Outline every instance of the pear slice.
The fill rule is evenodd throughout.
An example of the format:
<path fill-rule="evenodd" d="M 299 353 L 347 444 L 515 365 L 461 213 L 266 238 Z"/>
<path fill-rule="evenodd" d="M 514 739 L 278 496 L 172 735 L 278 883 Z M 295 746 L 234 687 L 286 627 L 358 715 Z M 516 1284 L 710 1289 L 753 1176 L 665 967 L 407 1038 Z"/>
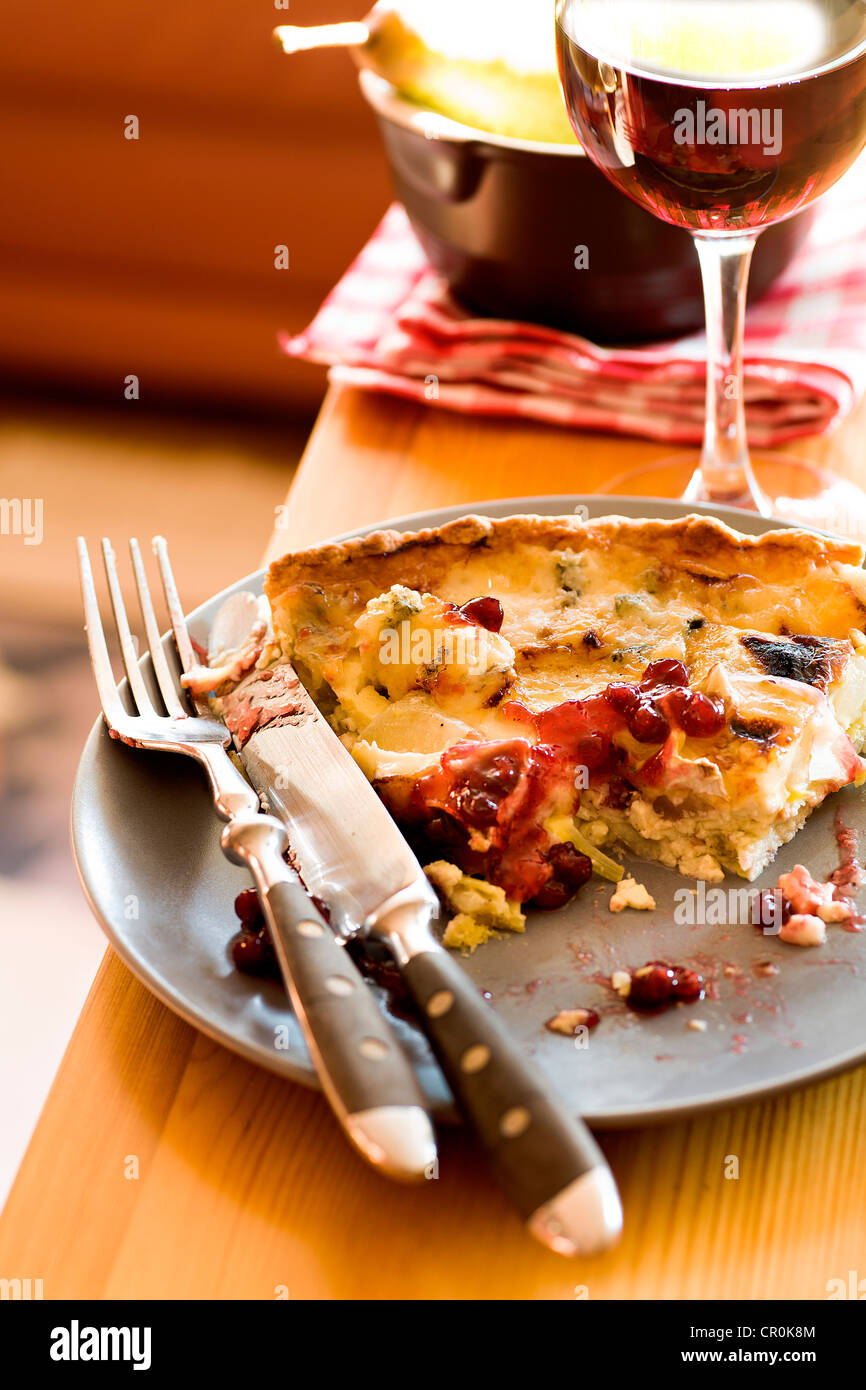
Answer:
<path fill-rule="evenodd" d="M 275 31 L 286 52 L 321 46 L 349 46 L 357 62 L 391 83 L 403 96 L 456 121 L 503 136 L 546 143 L 577 144 L 567 117 L 557 75 L 553 5 L 531 0 L 405 0 L 380 0 L 362 23 L 324 26 L 306 30 L 284 25 Z"/>

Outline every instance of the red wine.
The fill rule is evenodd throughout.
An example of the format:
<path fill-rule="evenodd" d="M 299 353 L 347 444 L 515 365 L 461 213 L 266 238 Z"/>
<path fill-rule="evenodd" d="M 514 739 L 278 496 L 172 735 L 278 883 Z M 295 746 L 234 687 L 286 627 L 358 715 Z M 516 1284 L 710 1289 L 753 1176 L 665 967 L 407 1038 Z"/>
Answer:
<path fill-rule="evenodd" d="M 790 216 L 825 192 L 848 168 L 866 144 L 866 6 L 859 0 L 558 0 L 557 39 L 561 81 L 572 125 L 587 153 L 626 194 L 665 221 L 695 231 L 736 232 L 762 227 Z"/>

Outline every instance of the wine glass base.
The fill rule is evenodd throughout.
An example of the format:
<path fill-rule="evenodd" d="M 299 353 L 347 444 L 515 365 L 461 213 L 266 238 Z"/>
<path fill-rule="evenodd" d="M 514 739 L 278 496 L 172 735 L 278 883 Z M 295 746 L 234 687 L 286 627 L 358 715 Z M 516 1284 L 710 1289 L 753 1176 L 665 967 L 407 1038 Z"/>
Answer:
<path fill-rule="evenodd" d="M 849 481 L 806 461 L 784 454 L 755 451 L 751 454 L 752 467 L 758 485 L 767 503 L 769 515 L 778 519 L 829 532 L 866 545 L 866 493 Z M 644 467 L 619 474 L 597 489 L 605 494 L 681 498 L 723 506 L 731 506 L 754 512 L 758 510 L 748 497 L 736 496 L 710 498 L 691 489 L 700 461 L 698 452 L 685 452 Z"/>

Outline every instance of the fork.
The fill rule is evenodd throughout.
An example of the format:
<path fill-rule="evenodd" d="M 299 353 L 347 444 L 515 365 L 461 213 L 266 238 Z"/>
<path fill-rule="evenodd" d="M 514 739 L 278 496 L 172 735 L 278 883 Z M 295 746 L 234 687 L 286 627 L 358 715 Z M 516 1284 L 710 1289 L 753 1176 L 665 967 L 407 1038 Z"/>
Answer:
<path fill-rule="evenodd" d="M 230 731 L 212 716 L 205 702 L 195 702 L 192 715 L 172 674 L 158 624 L 138 541 L 129 540 L 133 573 L 159 700 L 154 700 L 145 678 L 145 664 L 139 661 L 122 594 L 114 551 L 108 539 L 102 542 L 103 559 L 120 652 L 135 713 L 130 713 L 115 682 L 86 542 L 78 538 L 78 554 L 89 654 L 109 736 L 137 748 L 177 753 L 193 758 L 204 768 L 217 815 L 224 823 L 220 844 L 230 862 L 247 867 L 251 873 L 291 1003 L 302 1028 L 323 1089 L 351 1145 L 384 1175 L 406 1181 L 420 1180 L 435 1173 L 436 1147 L 431 1123 L 412 1067 L 393 1035 L 362 975 L 325 921 L 284 857 L 289 836 L 281 821 L 261 811 L 259 797 L 229 757 Z M 153 543 L 180 664 L 187 672 L 196 662 L 164 540 L 158 536 Z M 370 1067 L 368 1039 L 384 1043 L 374 1069 Z"/>

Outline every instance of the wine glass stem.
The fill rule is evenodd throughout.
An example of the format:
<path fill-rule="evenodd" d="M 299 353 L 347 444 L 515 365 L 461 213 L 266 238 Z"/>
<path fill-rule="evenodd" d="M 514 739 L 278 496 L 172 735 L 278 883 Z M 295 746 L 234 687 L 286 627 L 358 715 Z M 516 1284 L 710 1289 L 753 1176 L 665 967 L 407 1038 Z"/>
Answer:
<path fill-rule="evenodd" d="M 736 237 L 694 236 L 702 273 L 707 333 L 707 379 L 705 432 L 700 466 L 685 494 L 685 500 L 716 502 L 756 509 L 760 514 L 771 515 L 769 505 L 757 485 L 749 460 L 743 394 L 743 345 L 746 295 L 750 263 L 758 232 Z"/>

